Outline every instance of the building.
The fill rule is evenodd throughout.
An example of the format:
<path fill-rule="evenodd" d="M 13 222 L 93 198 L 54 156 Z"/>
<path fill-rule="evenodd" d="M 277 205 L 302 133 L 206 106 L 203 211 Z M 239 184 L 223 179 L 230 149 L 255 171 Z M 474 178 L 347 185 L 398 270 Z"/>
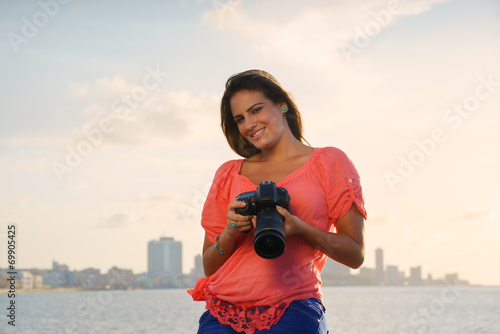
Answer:
<path fill-rule="evenodd" d="M 397 266 L 389 265 L 388 265 L 386 269 L 387 277 L 386 276 L 386 281 L 388 285 L 399 285 L 403 282 L 402 281 L 400 277 L 400 273 Z"/>
<path fill-rule="evenodd" d="M 194 261 L 194 267 L 190 275 L 196 278 L 200 278 L 204 276 L 204 271 L 202 261 L 202 256 L 198 254 L 198 255 L 195 256 Z"/>
<path fill-rule="evenodd" d="M 68 271 L 48 271 L 43 277 L 43 285 L 47 285 L 51 287 L 71 287 L 76 286 L 76 276 L 74 272 Z"/>
<path fill-rule="evenodd" d="M 352 285 L 358 283 L 357 277 L 351 275 L 350 268 L 330 258 L 327 258 L 323 269 L 321 273 L 321 277 L 324 285 L 326 286 L 333 285 Z"/>
<path fill-rule="evenodd" d="M 176 241 L 170 237 L 162 237 L 159 241 L 153 240 L 148 243 L 148 273 L 155 275 L 165 275 L 169 276 L 182 274 L 182 244 L 180 241 Z"/>
<path fill-rule="evenodd" d="M 52 271 L 57 272 L 64 272 L 69 271 L 69 267 L 66 265 L 59 264 L 58 262 L 54 261 L 52 261 Z"/>
<path fill-rule="evenodd" d="M 376 281 L 376 272 L 374 268 L 361 267 L 358 275 L 362 284 L 367 285 L 374 285 Z"/>
<path fill-rule="evenodd" d="M 17 278 L 20 279 L 20 287 L 23 289 L 33 289 L 33 275 L 28 271 L 21 271 L 20 274 L 21 274 L 20 277 Z"/>
<path fill-rule="evenodd" d="M 404 284 L 405 284 L 407 280 L 406 275 L 404 270 L 400 270 L 402 271 L 399 271 L 399 278 L 401 283 Z"/>
<path fill-rule="evenodd" d="M 76 282 L 77 286 L 88 287 L 93 287 L 97 286 L 97 283 L 101 275 L 99 269 L 89 268 L 76 272 Z"/>
<path fill-rule="evenodd" d="M 350 276 L 350 268 L 330 258 L 327 258 L 324 267 L 322 271 L 322 275 L 336 277 L 346 277 Z"/>
<path fill-rule="evenodd" d="M 104 275 L 105 279 L 105 287 L 113 289 L 126 289 L 132 286 L 132 285 L 135 280 L 135 276 L 132 270 L 128 269 L 122 269 L 115 266 L 110 269 L 106 275 Z"/>
<path fill-rule="evenodd" d="M 422 280 L 422 273 L 421 266 L 417 266 L 419 267 L 414 267 L 410 268 L 409 284 L 412 285 L 422 285 L 423 281 Z"/>
<path fill-rule="evenodd" d="M 52 270 L 46 272 L 43 276 L 43 285 L 47 285 L 53 287 L 71 287 L 76 286 L 76 273 L 69 270 L 69 267 L 66 265 L 62 265 L 55 261 L 52 261 Z"/>
<path fill-rule="evenodd" d="M 459 281 L 458 274 L 454 273 L 452 274 L 445 274 L 445 278 L 444 279 L 448 284 L 452 284 L 455 285 L 459 284 Z"/>
<path fill-rule="evenodd" d="M 44 287 L 43 280 L 43 276 L 41 275 L 33 275 L 33 289 L 43 289 Z"/>
<path fill-rule="evenodd" d="M 376 262 L 376 269 L 375 267 L 376 273 L 376 284 L 381 285 L 385 284 L 385 275 L 384 266 L 383 251 L 380 247 L 375 250 Z"/>

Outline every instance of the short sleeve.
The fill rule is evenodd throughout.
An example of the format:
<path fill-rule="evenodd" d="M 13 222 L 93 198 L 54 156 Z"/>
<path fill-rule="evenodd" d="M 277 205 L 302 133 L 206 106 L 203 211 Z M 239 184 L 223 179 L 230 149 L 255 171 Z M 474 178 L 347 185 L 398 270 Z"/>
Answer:
<path fill-rule="evenodd" d="M 353 163 L 344 152 L 336 148 L 329 147 L 324 149 L 323 155 L 320 160 L 320 169 L 322 170 L 327 202 L 329 218 L 335 226 L 337 221 L 347 213 L 354 203 L 357 208 L 366 220 L 367 216 L 364 204 L 364 199 L 359 175 Z"/>
<path fill-rule="evenodd" d="M 201 220 L 201 224 L 211 242 L 215 244 L 215 237 L 222 233 L 227 221 L 227 211 L 230 201 L 230 191 L 232 180 L 234 177 L 231 172 L 235 165 L 235 161 L 229 161 L 224 164 L 216 171 L 211 187 L 204 204 Z"/>

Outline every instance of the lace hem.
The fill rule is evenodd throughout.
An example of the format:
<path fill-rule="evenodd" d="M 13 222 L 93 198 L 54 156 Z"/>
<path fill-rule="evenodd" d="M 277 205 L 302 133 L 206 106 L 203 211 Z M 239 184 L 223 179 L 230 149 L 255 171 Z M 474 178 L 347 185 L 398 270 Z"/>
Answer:
<path fill-rule="evenodd" d="M 283 302 L 274 306 L 256 306 L 246 307 L 232 304 L 219 299 L 212 294 L 206 286 L 204 291 L 207 308 L 213 316 L 217 318 L 221 324 L 230 325 L 234 330 L 248 334 L 253 334 L 258 330 L 270 329 L 271 326 L 277 323 L 290 303 L 288 302 Z"/>

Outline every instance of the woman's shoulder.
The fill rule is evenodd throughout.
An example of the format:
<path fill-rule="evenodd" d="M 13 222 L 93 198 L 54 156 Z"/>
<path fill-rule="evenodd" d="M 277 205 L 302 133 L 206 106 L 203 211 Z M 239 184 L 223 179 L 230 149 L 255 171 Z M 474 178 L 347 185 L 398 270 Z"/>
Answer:
<path fill-rule="evenodd" d="M 243 159 L 236 159 L 227 161 L 218 167 L 213 178 L 211 190 L 223 191 L 224 189 L 228 190 L 231 186 L 233 180 L 239 172 L 240 167 Z"/>
<path fill-rule="evenodd" d="M 221 165 L 218 168 L 216 172 L 216 176 L 222 176 L 226 175 L 226 176 L 233 173 L 238 173 L 242 163 L 244 159 L 232 159 L 234 160 L 229 160 L 225 162 Z"/>
<path fill-rule="evenodd" d="M 328 147 L 323 147 L 317 148 L 318 152 L 318 158 L 322 160 L 327 160 L 336 161 L 340 160 L 349 159 L 344 151 L 336 147 L 330 146 L 326 146 Z"/>
<path fill-rule="evenodd" d="M 355 169 L 354 164 L 344 151 L 336 147 L 327 147 L 317 148 L 318 152 L 316 165 L 321 169 L 328 173 L 329 172 L 334 171 L 338 173 L 342 171 L 350 173 Z"/>

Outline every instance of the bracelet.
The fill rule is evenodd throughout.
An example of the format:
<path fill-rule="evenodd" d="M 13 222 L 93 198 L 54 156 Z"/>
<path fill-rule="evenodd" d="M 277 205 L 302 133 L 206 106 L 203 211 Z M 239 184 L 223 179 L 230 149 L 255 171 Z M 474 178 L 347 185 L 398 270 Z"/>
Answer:
<path fill-rule="evenodd" d="M 218 239 L 220 235 L 219 235 L 215 237 L 215 242 L 214 246 L 220 253 L 221 254 L 225 254 L 229 255 L 233 253 L 232 252 L 228 252 L 223 250 L 218 243 Z"/>

